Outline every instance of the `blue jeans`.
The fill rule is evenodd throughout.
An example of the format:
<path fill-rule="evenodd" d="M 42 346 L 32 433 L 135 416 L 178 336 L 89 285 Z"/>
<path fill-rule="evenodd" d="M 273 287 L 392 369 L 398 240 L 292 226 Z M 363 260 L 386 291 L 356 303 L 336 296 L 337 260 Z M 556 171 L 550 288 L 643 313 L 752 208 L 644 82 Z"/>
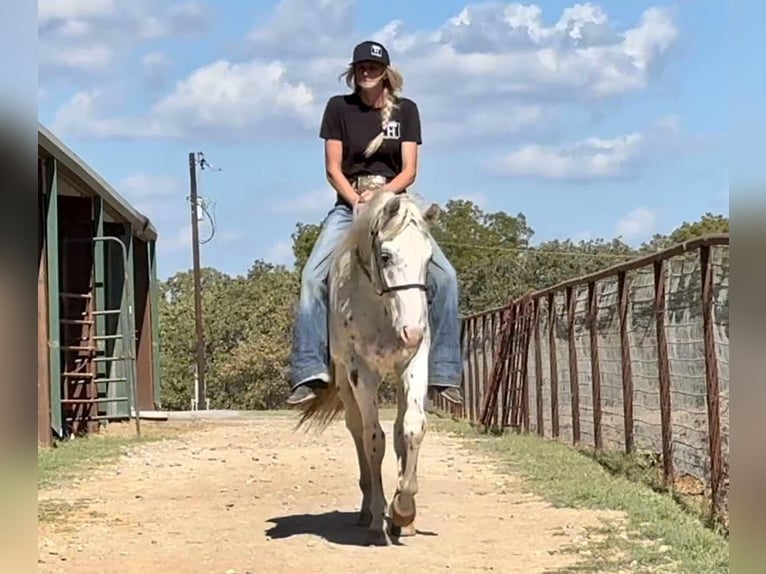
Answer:
<path fill-rule="evenodd" d="M 311 379 L 322 379 L 329 383 L 328 319 L 327 314 L 328 299 L 326 282 L 329 272 L 332 251 L 352 224 L 352 210 L 344 205 L 337 205 L 329 212 L 322 225 L 322 229 L 302 272 L 302 280 L 297 318 L 294 326 L 291 359 L 291 384 L 293 388 Z M 427 276 L 431 341 L 429 364 L 429 386 L 460 387 L 462 366 L 460 339 L 460 323 L 458 313 L 458 288 L 456 272 L 437 244 L 433 243 L 433 258 L 429 264 Z"/>

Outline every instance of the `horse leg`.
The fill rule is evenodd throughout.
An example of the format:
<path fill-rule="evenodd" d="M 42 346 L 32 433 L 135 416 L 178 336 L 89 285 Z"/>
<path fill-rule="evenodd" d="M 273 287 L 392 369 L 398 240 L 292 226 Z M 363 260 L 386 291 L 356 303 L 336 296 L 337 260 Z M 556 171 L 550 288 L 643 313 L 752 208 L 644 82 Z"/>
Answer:
<path fill-rule="evenodd" d="M 377 399 L 378 377 L 369 369 L 361 366 L 357 369 L 353 368 L 349 373 L 349 381 L 360 413 L 362 432 L 362 441 L 365 459 L 368 466 L 370 481 L 370 511 L 372 515 L 365 541 L 366 545 L 387 545 L 387 540 L 384 528 L 386 505 L 382 482 L 381 466 L 385 453 L 385 435 L 379 421 Z"/>
<path fill-rule="evenodd" d="M 402 426 L 403 439 L 405 455 L 403 476 L 397 493 L 392 500 L 391 509 L 391 521 L 393 526 L 402 528 L 407 527 L 412 531 L 416 513 L 415 496 L 418 492 L 417 473 L 417 466 L 420 448 L 426 429 L 425 401 L 427 389 L 429 340 L 426 338 L 404 371 L 402 381 L 406 398 L 406 403 Z"/>
<path fill-rule="evenodd" d="M 398 477 L 397 488 L 394 497 L 398 496 L 402 488 L 404 473 L 406 467 L 407 455 L 407 451 L 404 439 L 403 428 L 404 418 L 406 410 L 406 396 L 403 384 L 400 380 L 397 386 L 397 417 L 394 424 L 394 444 L 397 460 Z M 411 536 L 415 535 L 414 522 L 404 527 L 396 525 L 392 521 L 390 525 L 390 535 L 394 537 Z"/>
<path fill-rule="evenodd" d="M 353 439 L 358 460 L 359 474 L 359 487 L 362 493 L 362 502 L 360 512 L 356 524 L 358 526 L 369 527 L 372 521 L 371 506 L 371 480 L 370 471 L 364 451 L 362 421 L 359 409 L 350 386 L 350 381 L 346 379 L 338 383 L 338 390 L 344 404 L 345 424 Z"/>

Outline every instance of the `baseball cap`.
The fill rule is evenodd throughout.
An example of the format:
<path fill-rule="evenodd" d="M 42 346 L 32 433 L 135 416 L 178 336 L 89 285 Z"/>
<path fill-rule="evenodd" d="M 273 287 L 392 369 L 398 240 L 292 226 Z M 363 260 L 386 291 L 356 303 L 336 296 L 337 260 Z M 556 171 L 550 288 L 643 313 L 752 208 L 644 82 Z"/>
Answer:
<path fill-rule="evenodd" d="M 390 60 L 388 52 L 382 44 L 371 41 L 366 41 L 359 43 L 354 49 L 353 54 L 352 65 L 364 61 L 376 61 L 384 64 L 389 67 L 390 63 Z"/>

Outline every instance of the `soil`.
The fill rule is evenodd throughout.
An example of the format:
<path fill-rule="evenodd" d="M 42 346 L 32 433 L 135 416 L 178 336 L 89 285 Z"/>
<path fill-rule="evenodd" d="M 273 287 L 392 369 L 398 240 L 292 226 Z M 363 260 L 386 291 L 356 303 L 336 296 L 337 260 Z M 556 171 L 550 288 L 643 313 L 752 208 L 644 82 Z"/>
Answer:
<path fill-rule="evenodd" d="M 38 573 L 232 573 L 399 571 L 536 573 L 571 567 L 589 553 L 583 549 L 593 530 L 620 516 L 613 513 L 557 508 L 526 492 L 514 476 L 501 472 L 489 454 L 465 447 L 469 440 L 431 431 L 426 436 L 419 465 L 418 534 L 386 547 L 362 547 L 363 530 L 354 526 L 360 495 L 357 484 L 357 463 L 351 439 L 342 422 L 337 422 L 318 437 L 294 430 L 295 419 L 289 414 L 214 422 L 165 440 L 137 446 L 115 462 L 64 486 L 39 491 L 40 503 L 67 505 L 66 512 L 38 526 Z M 384 482 L 388 499 L 397 480 L 390 422 L 384 421 L 387 441 Z"/>

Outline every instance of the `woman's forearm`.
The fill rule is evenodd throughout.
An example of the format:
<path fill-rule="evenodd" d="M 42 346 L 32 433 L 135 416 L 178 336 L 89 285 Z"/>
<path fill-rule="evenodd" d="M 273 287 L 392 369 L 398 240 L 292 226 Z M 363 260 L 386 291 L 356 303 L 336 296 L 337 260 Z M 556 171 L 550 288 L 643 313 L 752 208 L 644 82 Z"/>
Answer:
<path fill-rule="evenodd" d="M 352 205 L 356 204 L 359 196 L 340 169 L 327 169 L 327 178 L 332 187 L 345 199 Z"/>
<path fill-rule="evenodd" d="M 409 169 L 405 169 L 389 182 L 384 185 L 383 188 L 388 191 L 395 193 L 401 193 L 413 184 L 416 178 L 416 174 L 414 170 Z"/>

